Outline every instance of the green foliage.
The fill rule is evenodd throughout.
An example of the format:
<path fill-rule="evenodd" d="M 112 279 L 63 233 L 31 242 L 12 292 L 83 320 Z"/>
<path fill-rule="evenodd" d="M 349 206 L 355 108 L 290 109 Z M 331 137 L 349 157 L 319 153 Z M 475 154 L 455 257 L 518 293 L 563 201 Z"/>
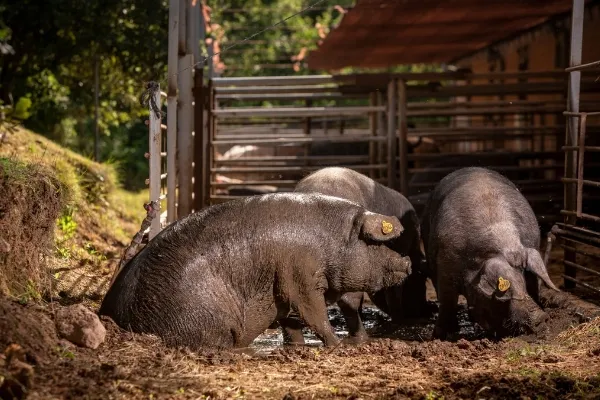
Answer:
<path fill-rule="evenodd" d="M 70 239 L 76 233 L 77 225 L 73 218 L 73 208 L 67 207 L 64 214 L 57 220 L 57 224 L 63 235 L 63 239 Z"/>
<path fill-rule="evenodd" d="M 137 100 L 146 82 L 165 79 L 168 47 L 168 0 L 22 0 L 18 1 L 0 0 L 0 107 L 0 130 L 16 121 L 86 156 L 94 155 L 95 121 L 95 96 L 94 71 L 97 62 L 100 77 L 98 130 L 100 134 L 100 156 L 102 161 L 111 160 L 118 169 L 125 187 L 129 189 L 142 189 L 148 174 L 148 162 L 143 156 L 148 147 L 148 131 L 144 123 L 148 112 Z M 315 1 L 301 0 L 205 0 L 211 11 L 212 28 L 206 35 L 219 40 L 222 60 L 226 67 L 222 76 L 256 76 L 319 73 L 323 71 L 310 71 L 294 57 L 316 48 L 320 39 L 339 23 L 343 15 L 335 6 L 348 8 L 355 0 L 326 0 L 307 12 L 279 23 Z M 276 24 L 278 25 L 232 48 L 226 48 Z M 424 66 L 412 67 L 400 66 L 389 71 L 428 68 Z"/>

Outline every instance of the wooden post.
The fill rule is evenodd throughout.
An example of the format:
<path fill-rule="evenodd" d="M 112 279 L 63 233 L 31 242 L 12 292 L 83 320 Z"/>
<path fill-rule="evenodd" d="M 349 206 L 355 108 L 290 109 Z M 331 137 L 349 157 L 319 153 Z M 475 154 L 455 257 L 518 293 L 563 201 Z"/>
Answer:
<path fill-rule="evenodd" d="M 150 102 L 149 109 L 149 181 L 150 201 L 160 201 L 161 191 L 161 158 L 161 118 L 157 115 L 153 109 L 152 104 L 156 104 L 160 108 L 161 101 L 160 94 L 160 86 L 157 91 L 152 94 L 153 97 Z M 152 220 L 149 235 L 149 241 L 161 231 L 160 217 L 158 216 Z"/>
<path fill-rule="evenodd" d="M 369 115 L 369 128 L 372 136 L 377 136 L 377 113 L 372 111 Z M 372 165 L 377 163 L 377 143 L 373 142 L 369 142 L 369 163 Z M 375 93 L 371 91 L 369 98 L 370 106 L 376 106 L 377 99 Z M 377 170 L 372 168 L 370 171 L 370 177 L 375 180 Z"/>
<path fill-rule="evenodd" d="M 408 144 L 407 139 L 408 135 L 407 114 L 407 107 L 406 84 L 404 80 L 398 80 L 398 128 L 399 132 L 398 145 L 400 180 L 399 188 L 401 193 L 408 197 Z"/>
<path fill-rule="evenodd" d="M 169 8 L 168 54 L 168 78 L 167 101 L 167 223 L 171 223 L 177 219 L 176 197 L 177 175 L 177 166 L 176 162 L 177 148 L 177 82 L 178 54 L 179 16 L 179 1 L 169 1 Z"/>
<path fill-rule="evenodd" d="M 204 128 L 204 102 L 203 79 L 203 66 L 196 66 L 194 78 L 194 141 L 194 170 L 193 174 L 194 178 L 194 201 L 193 208 L 196 213 L 203 208 L 205 182 L 203 171 L 204 159 L 206 156 L 206 150 L 204 142 L 205 131 Z"/>
<path fill-rule="evenodd" d="M 193 124 L 192 99 L 192 94 L 193 54 L 188 54 L 181 58 L 179 77 L 179 82 L 180 92 L 179 101 L 177 145 L 178 149 L 178 217 L 182 218 L 191 213 L 192 197 L 192 170 L 193 138 L 192 134 Z"/>
<path fill-rule="evenodd" d="M 396 115 L 397 109 L 397 89 L 398 87 L 396 79 L 391 79 L 388 84 L 387 91 L 388 100 L 387 105 L 387 155 L 387 164 L 388 174 L 387 179 L 388 187 L 392 188 L 392 189 L 396 187 L 397 166 L 396 159 L 396 133 L 397 119 Z"/>

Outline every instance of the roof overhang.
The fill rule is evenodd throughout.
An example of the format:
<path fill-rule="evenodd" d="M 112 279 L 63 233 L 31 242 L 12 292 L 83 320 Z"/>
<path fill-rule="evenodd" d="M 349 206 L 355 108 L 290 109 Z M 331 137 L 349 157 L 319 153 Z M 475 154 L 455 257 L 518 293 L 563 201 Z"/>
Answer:
<path fill-rule="evenodd" d="M 573 0 L 357 0 L 357 4 L 344 16 L 339 26 L 331 31 L 316 50 L 311 52 L 307 58 L 308 68 L 315 70 L 338 70 L 345 67 L 382 68 L 404 64 L 433 63 L 447 63 L 459 59 L 498 42 L 542 24 L 555 16 L 570 12 Z"/>

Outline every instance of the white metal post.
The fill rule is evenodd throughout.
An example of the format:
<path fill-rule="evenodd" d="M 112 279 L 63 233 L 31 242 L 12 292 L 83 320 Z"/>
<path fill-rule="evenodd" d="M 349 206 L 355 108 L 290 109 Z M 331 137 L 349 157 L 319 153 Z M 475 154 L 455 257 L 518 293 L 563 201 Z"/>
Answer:
<path fill-rule="evenodd" d="M 177 146 L 177 82 L 178 54 L 179 22 L 179 0 L 171 0 L 169 3 L 169 20 L 168 43 L 168 63 L 167 118 L 167 224 L 177 220 L 176 195 L 177 175 L 176 170 L 177 166 L 176 162 Z"/>
<path fill-rule="evenodd" d="M 153 104 L 160 108 L 161 101 L 160 94 L 160 86 L 152 95 L 149 104 L 149 168 L 150 166 L 149 177 L 150 201 L 160 201 L 161 191 L 161 121 L 160 115 L 158 115 L 153 108 Z M 149 241 L 160 232 L 161 228 L 160 217 L 152 219 L 149 235 Z"/>

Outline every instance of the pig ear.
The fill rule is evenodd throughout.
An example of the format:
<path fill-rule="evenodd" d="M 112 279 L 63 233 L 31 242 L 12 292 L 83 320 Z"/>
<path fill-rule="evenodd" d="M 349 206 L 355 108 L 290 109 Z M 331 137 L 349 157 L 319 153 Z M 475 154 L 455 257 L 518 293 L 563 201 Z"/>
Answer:
<path fill-rule="evenodd" d="M 403 233 L 404 228 L 396 216 L 387 216 L 366 211 L 361 218 L 361 226 L 360 231 L 362 236 L 368 239 L 379 241 L 387 241 L 398 237 Z"/>
<path fill-rule="evenodd" d="M 530 272 L 536 275 L 550 288 L 554 290 L 559 291 L 559 289 L 554 285 L 549 276 L 546 268 L 539 252 L 534 249 L 527 249 L 527 261 L 526 265 L 525 270 Z"/>
<path fill-rule="evenodd" d="M 477 274 L 474 281 L 472 283 L 477 285 L 477 289 L 487 297 L 494 297 L 501 301 L 512 299 L 524 299 L 525 295 L 517 278 L 519 275 L 504 259 L 492 258 L 486 261 L 483 267 Z M 510 290 L 510 297 L 502 296 Z"/>

